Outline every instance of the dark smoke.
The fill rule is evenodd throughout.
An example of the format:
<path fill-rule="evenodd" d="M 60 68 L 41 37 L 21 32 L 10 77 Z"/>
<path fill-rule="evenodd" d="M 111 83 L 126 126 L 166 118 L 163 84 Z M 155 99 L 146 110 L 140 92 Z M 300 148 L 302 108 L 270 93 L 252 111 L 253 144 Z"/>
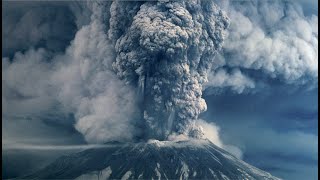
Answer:
<path fill-rule="evenodd" d="M 128 83 L 138 86 L 142 99 L 143 118 L 146 124 L 148 138 L 165 139 L 172 133 L 181 134 L 199 138 L 203 136 L 202 128 L 195 125 L 195 120 L 197 120 L 200 113 L 204 112 L 207 108 L 205 101 L 201 98 L 202 92 L 202 86 L 207 80 L 207 74 L 211 67 L 212 62 L 217 51 L 221 48 L 224 37 L 224 33 L 229 23 L 228 17 L 211 1 L 194 0 L 192 1 L 169 1 L 147 2 L 125 2 L 115 1 L 111 6 L 111 15 L 110 22 L 109 37 L 114 44 L 117 56 L 113 66 L 119 77 Z"/>

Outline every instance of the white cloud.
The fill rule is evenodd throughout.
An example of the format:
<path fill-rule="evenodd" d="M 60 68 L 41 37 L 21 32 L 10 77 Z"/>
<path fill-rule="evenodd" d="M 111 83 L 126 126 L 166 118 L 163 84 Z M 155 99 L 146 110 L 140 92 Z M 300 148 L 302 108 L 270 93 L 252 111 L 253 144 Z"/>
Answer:
<path fill-rule="evenodd" d="M 220 129 L 217 125 L 212 122 L 207 122 L 203 120 L 199 119 L 201 120 L 197 120 L 196 123 L 203 128 L 204 138 L 208 139 L 209 140 L 217 146 L 224 149 L 235 156 L 236 157 L 240 159 L 242 159 L 242 157 L 243 153 L 241 149 L 233 145 L 228 144 L 224 144 L 221 139 L 219 133 Z"/>
<path fill-rule="evenodd" d="M 233 70 L 230 74 L 228 73 L 223 69 L 218 69 L 209 74 L 207 83 L 205 83 L 205 88 L 203 89 L 212 88 L 222 88 L 229 87 L 234 91 L 240 94 L 244 92 L 245 90 L 255 88 L 255 84 L 254 81 L 247 77 L 248 76 L 243 75 L 241 71 L 237 69 Z"/>
<path fill-rule="evenodd" d="M 304 85 L 315 88 L 318 82 L 318 16 L 314 14 L 306 16 L 304 15 L 300 5 L 293 2 L 276 1 L 259 1 L 254 0 L 250 1 L 230 1 L 218 2 L 225 10 L 230 18 L 230 25 L 227 37 L 223 47 L 223 59 L 216 63 L 210 76 L 214 76 L 222 69 L 226 70 L 235 69 L 241 73 L 250 70 L 256 71 L 260 74 L 272 79 L 280 80 L 283 84 Z M 251 85 L 248 85 L 248 81 L 241 81 L 237 83 L 227 83 L 233 80 L 234 76 L 231 74 L 224 81 L 225 83 L 217 83 L 217 78 L 211 78 L 212 82 L 207 84 L 211 86 L 223 88 L 228 87 L 239 93 L 244 89 L 253 90 L 256 83 L 261 83 L 262 79 L 258 79 L 253 75 L 247 74 L 245 79 L 251 79 Z M 269 83 L 267 80 L 262 83 Z"/>

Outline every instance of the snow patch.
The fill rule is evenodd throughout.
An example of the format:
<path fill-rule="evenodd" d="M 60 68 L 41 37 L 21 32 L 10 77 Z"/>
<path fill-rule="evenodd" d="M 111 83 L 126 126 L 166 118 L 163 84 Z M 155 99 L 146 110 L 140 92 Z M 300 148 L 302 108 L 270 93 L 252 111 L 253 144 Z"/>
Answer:
<path fill-rule="evenodd" d="M 215 178 L 213 179 L 218 179 L 218 178 L 214 171 L 210 168 L 209 169 L 209 170 L 213 176 Z"/>
<path fill-rule="evenodd" d="M 161 174 L 159 170 L 160 166 L 159 162 L 158 164 L 157 162 L 157 167 L 155 169 L 156 176 L 157 176 L 159 180 L 161 179 Z"/>
<path fill-rule="evenodd" d="M 123 176 L 121 179 L 121 180 L 125 180 L 129 179 L 129 178 L 132 174 L 132 172 L 131 171 L 127 171 Z"/>
<path fill-rule="evenodd" d="M 79 180 L 92 180 L 107 179 L 109 178 L 112 172 L 111 168 L 110 167 L 109 165 L 108 167 L 100 171 L 93 171 L 86 174 L 83 174 L 76 178 L 74 179 Z"/>
<path fill-rule="evenodd" d="M 219 170 L 219 173 L 224 180 L 230 180 L 228 177 L 221 172 Z"/>
<path fill-rule="evenodd" d="M 143 175 L 143 173 L 139 175 L 138 178 L 138 179 L 142 179 Z"/>
<path fill-rule="evenodd" d="M 190 138 L 187 140 L 182 140 L 180 139 L 176 141 L 161 141 L 153 139 L 148 140 L 147 143 L 148 144 L 152 144 L 156 146 L 157 147 L 166 147 L 179 148 L 192 147 L 205 148 L 205 145 L 209 145 L 212 143 L 208 140 L 204 139 L 196 139 Z"/>
<path fill-rule="evenodd" d="M 185 162 L 181 162 L 182 166 L 181 171 L 180 179 L 188 179 L 189 173 L 189 167 L 188 166 Z"/>

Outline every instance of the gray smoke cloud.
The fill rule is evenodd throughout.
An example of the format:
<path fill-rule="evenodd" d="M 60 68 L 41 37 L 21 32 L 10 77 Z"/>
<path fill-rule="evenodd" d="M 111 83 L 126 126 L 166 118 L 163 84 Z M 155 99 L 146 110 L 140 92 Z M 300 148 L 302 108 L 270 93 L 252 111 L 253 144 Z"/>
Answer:
<path fill-rule="evenodd" d="M 273 78 L 282 82 L 282 83 L 297 86 L 305 86 L 309 88 L 313 88 L 317 87 L 318 81 L 318 16 L 314 14 L 306 16 L 303 11 L 301 6 L 290 1 L 280 1 L 276 0 L 268 1 L 263 1 L 254 0 L 250 1 L 216 1 L 224 11 L 225 10 L 230 18 L 230 26 L 227 33 L 225 42 L 220 55 L 215 59 L 211 74 L 209 76 L 209 81 L 205 87 L 209 90 L 213 87 L 217 89 L 227 87 L 238 93 L 242 93 L 248 91 L 256 90 L 260 87 L 262 82 L 266 86 Z M 255 76 L 259 73 L 259 77 Z M 221 75 L 221 78 L 216 77 Z"/>
<path fill-rule="evenodd" d="M 224 37 L 224 32 L 228 25 L 228 18 L 225 13 L 218 8 L 213 2 L 209 1 L 193 0 L 195 1 L 169 1 L 147 2 L 126 2 L 114 1 L 111 7 L 111 13 L 109 34 L 109 38 L 113 40 L 117 56 L 113 66 L 119 77 L 129 84 L 137 85 L 142 99 L 141 107 L 143 110 L 143 117 L 146 123 L 147 133 L 148 138 L 165 139 L 172 133 L 183 134 L 195 137 L 201 137 L 203 134 L 201 127 L 194 124 L 200 113 L 205 111 L 207 107 L 205 102 L 202 98 L 202 84 L 207 81 L 207 72 L 210 68 L 217 50 L 221 48 Z"/>

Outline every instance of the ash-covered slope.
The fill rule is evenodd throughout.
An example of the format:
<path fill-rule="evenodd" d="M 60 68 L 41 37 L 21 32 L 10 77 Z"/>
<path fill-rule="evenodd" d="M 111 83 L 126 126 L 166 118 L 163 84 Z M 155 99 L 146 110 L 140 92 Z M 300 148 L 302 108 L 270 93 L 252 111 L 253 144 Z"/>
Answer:
<path fill-rule="evenodd" d="M 50 165 L 35 173 L 24 177 L 30 179 L 131 179 L 229 179 L 233 180 L 242 179 L 279 179 L 242 161 L 208 141 L 198 141 L 184 141 L 178 142 L 158 141 L 154 141 L 146 143 L 111 144 L 101 147 L 87 150 L 74 154 L 68 156 L 64 156 L 58 159 Z"/>

